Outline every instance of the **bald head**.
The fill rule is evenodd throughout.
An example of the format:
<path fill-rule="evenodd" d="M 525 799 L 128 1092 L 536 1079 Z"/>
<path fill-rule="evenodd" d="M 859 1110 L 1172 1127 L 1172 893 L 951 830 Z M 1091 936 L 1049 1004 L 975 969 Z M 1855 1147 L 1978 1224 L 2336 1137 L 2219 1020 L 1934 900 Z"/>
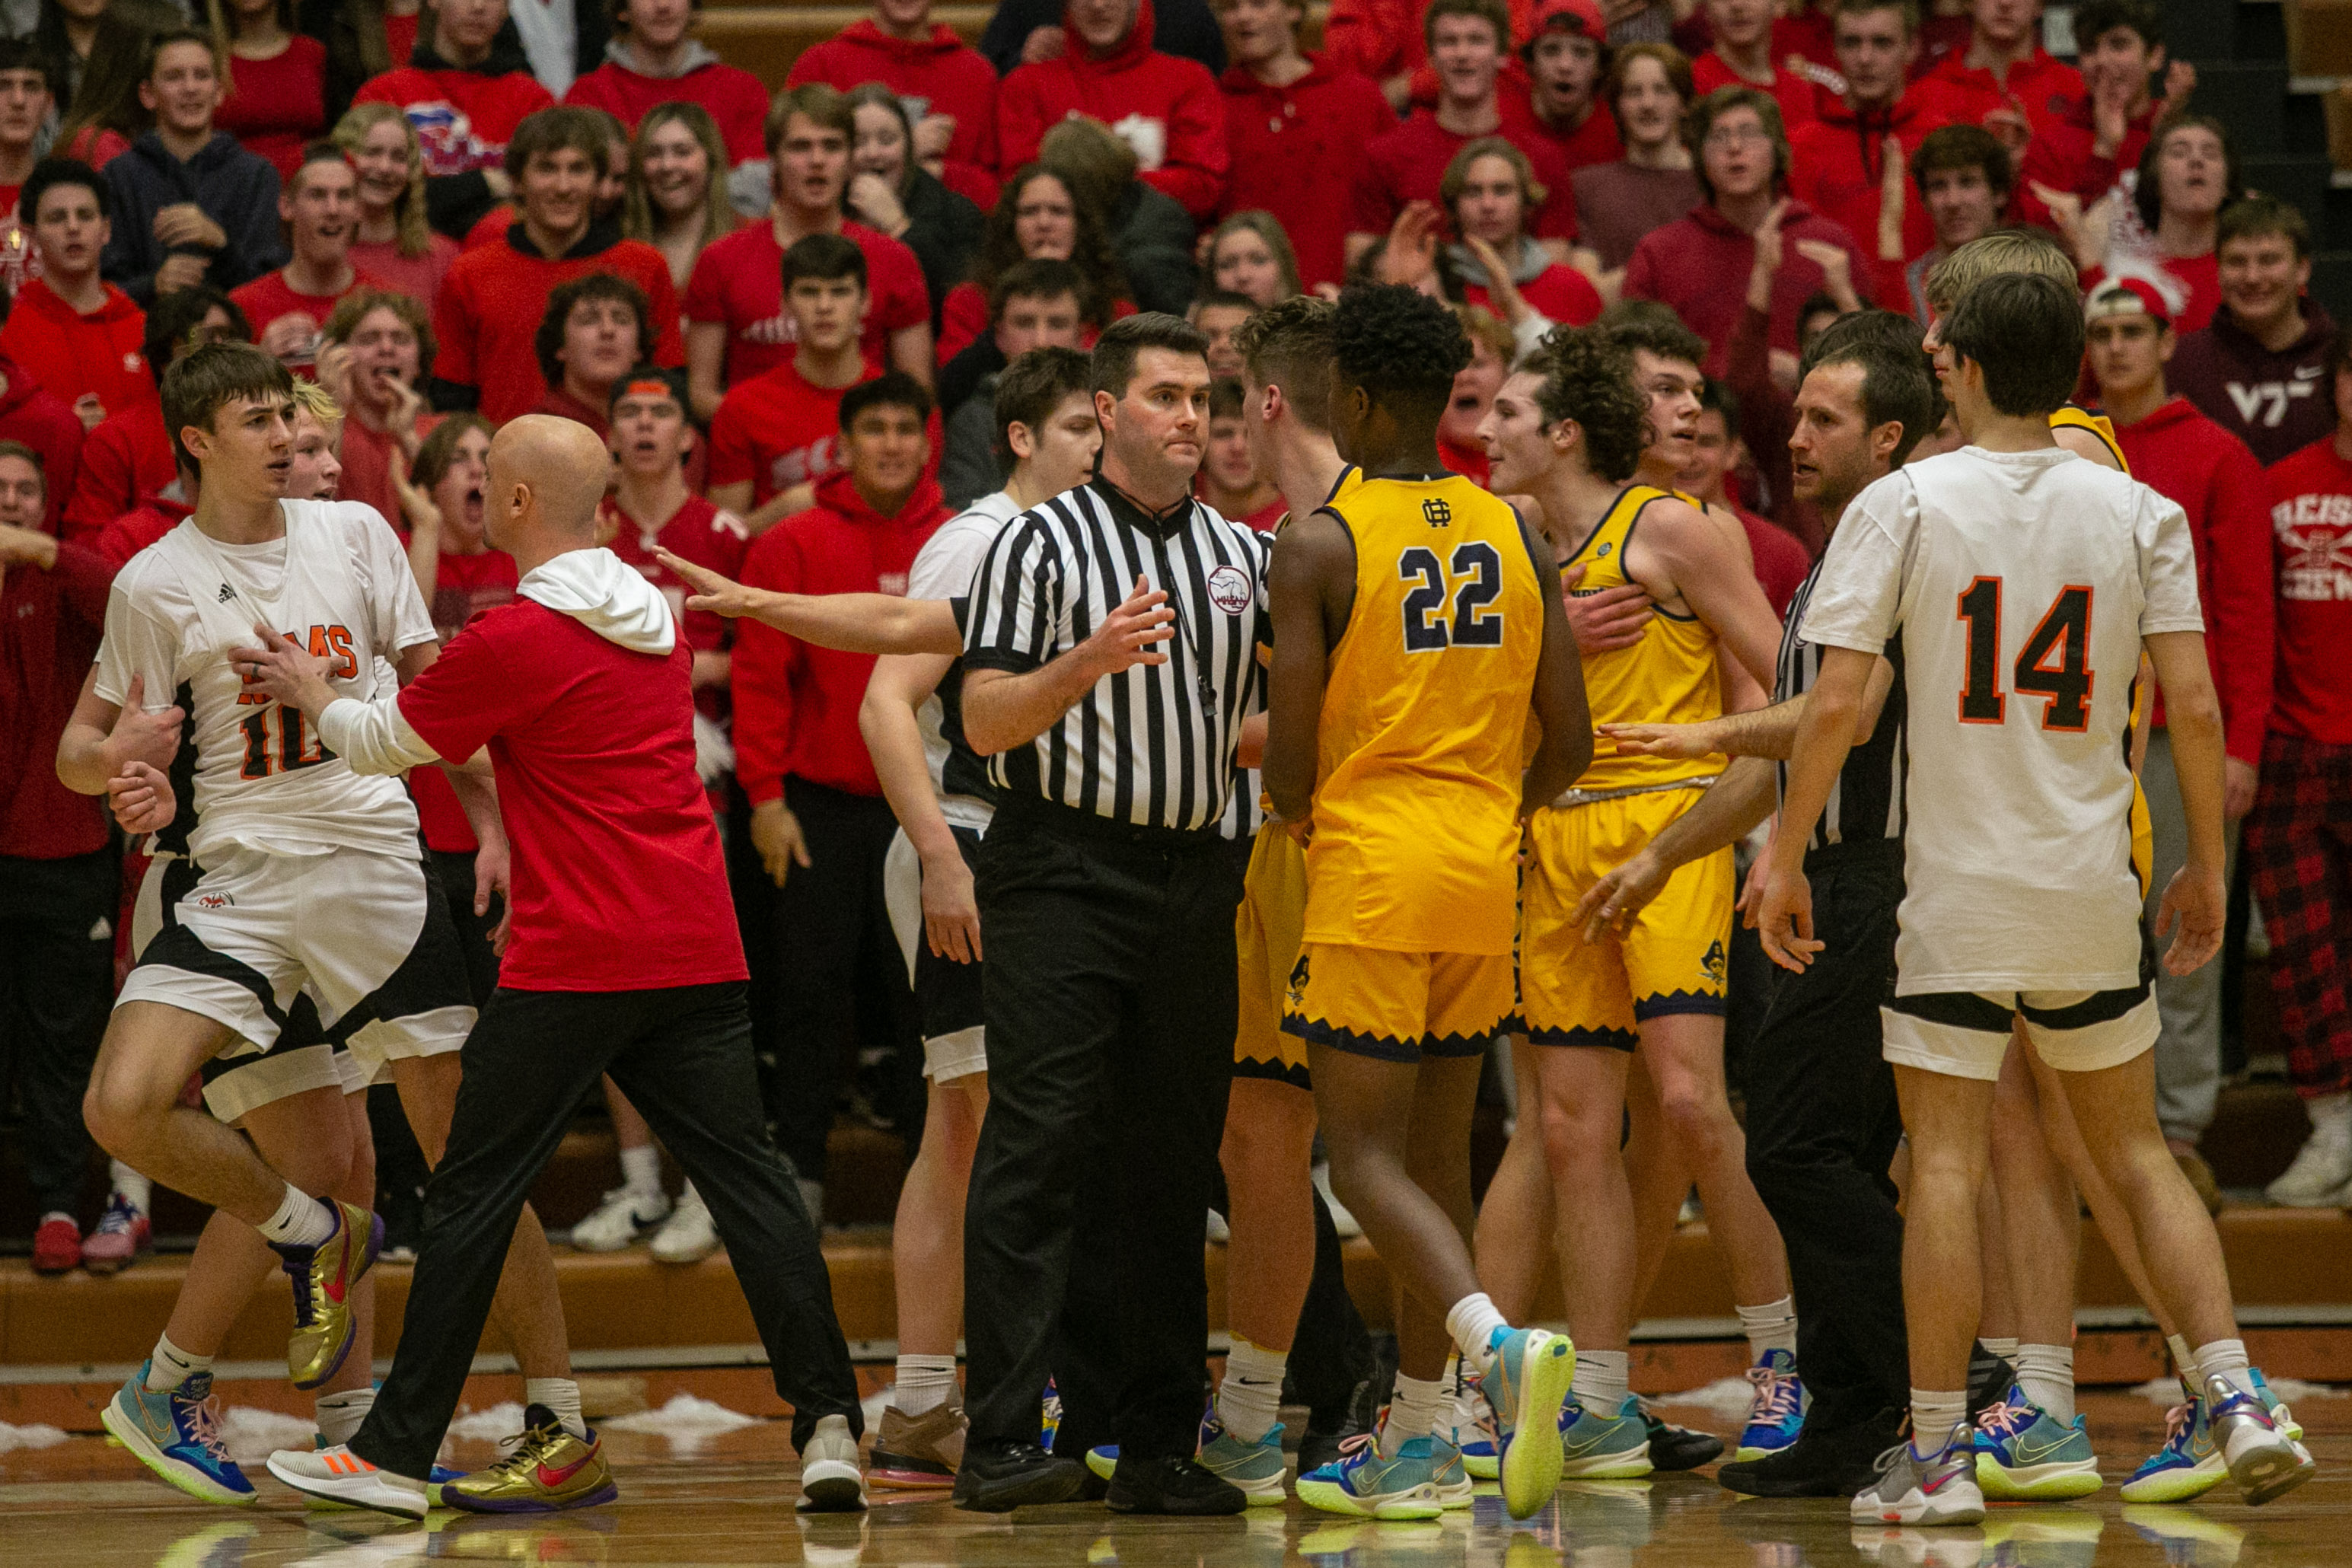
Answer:
<path fill-rule="evenodd" d="M 589 427 L 570 418 L 531 414 L 517 417 L 501 427 L 489 447 L 485 528 L 491 543 L 516 554 L 543 556 L 594 542 L 596 509 L 604 496 L 611 463 L 610 452 Z"/>

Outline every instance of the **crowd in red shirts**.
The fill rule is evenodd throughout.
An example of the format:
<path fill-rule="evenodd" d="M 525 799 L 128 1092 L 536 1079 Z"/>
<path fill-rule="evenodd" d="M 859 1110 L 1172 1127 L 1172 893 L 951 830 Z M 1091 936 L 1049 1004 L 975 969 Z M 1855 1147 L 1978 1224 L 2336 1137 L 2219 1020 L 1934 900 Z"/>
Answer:
<path fill-rule="evenodd" d="M 2296 1086 L 2344 1134 L 2339 1185 L 2352 1182 L 2352 1013 L 2344 1004 L 2343 852 L 2310 849 L 2352 772 L 2352 389 L 2336 325 L 2308 295 L 2311 235 L 2296 210 L 2242 187 L 2227 126 L 2196 111 L 2194 70 L 2170 58 L 2155 0 L 2086 0 L 2072 8 L 2072 59 L 2043 47 L 2039 0 L 1333 0 L 1313 49 L 1303 0 L 1067 0 L 1061 18 L 983 56 L 916 0 L 893 0 L 799 57 L 775 91 L 697 39 L 692 0 L 548 7 L 537 0 L 430 0 L 419 10 L 219 0 L 206 26 L 144 33 L 110 13 L 0 43 L 0 474 L 20 443 L 41 480 L 35 512 L 0 492 L 0 723 L 20 779 L 36 780 L 79 681 L 113 570 L 187 513 L 193 477 L 173 461 L 155 389 L 171 359 L 202 340 L 247 337 L 327 390 L 340 407 L 341 494 L 371 502 L 403 537 L 444 636 L 515 591 L 513 564 L 480 537 L 482 452 L 499 423 L 532 412 L 577 418 L 613 446 L 612 546 L 683 603 L 653 546 L 768 584 L 902 592 L 906 561 L 942 518 L 1000 487 L 988 409 L 998 373 L 1030 348 L 1079 346 L 1136 310 L 1187 312 L 1217 343 L 1275 300 L 1368 279 L 1412 284 L 1454 303 L 1478 348 L 1443 432 L 1447 458 L 1485 482 L 1475 430 L 1507 365 L 1551 324 L 1663 304 L 1706 341 L 1707 410 L 1686 489 L 1740 515 L 1771 598 L 1785 604 L 1824 531 L 1790 492 L 1786 441 L 1798 355 L 1827 321 L 1874 305 L 1926 320 L 1925 273 L 1952 248 L 2007 225 L 2039 226 L 2064 244 L 2105 327 L 2084 373 L 2139 477 L 2184 504 L 2195 523 L 2251 875 L 2271 936 Z M 736 819 L 795 779 L 856 795 L 879 793 L 853 716 L 870 661 L 765 645 L 692 617 L 714 807 Z M 0 807 L 0 867 L 116 855 L 97 802 L 35 784 Z M 919 479 L 885 484 L 857 467 L 840 419 L 845 392 L 885 375 L 923 434 Z M 1202 498 L 1269 529 L 1282 510 L 1221 396 Z M 41 910 L 0 901 L 12 965 L 39 964 Z M 472 851 L 453 801 L 421 800 L 435 851 Z M 69 1148 L 46 1162 L 45 1212 L 81 1207 Z M 2193 1144 L 2210 1100 L 2168 1109 L 2167 1133 Z M 57 1049 L 87 1052 L 94 1013 Z M 39 1028 L 24 1004 L 0 1031 Z"/>

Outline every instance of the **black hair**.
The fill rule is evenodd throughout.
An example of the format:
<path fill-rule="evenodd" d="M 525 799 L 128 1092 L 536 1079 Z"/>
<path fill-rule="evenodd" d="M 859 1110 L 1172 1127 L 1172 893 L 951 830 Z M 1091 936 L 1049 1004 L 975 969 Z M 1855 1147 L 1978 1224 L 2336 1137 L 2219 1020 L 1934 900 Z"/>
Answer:
<path fill-rule="evenodd" d="M 1010 445 L 1009 427 L 1016 422 L 1034 431 L 1045 423 L 1071 394 L 1091 392 L 1090 357 L 1082 351 L 1064 346 L 1044 346 L 1027 352 L 1013 359 L 996 381 L 992 410 L 992 447 L 1001 475 L 1009 480 L 1018 460 Z"/>
<path fill-rule="evenodd" d="M 1658 301 L 1627 298 L 1608 308 L 1596 322 L 1616 343 L 1629 351 L 1642 350 L 1660 358 L 1685 361 L 1696 366 L 1704 364 L 1706 355 L 1706 342 L 1677 316 L 1671 308 Z"/>
<path fill-rule="evenodd" d="M 1544 378 L 1536 401 L 1548 425 L 1570 419 L 1579 426 L 1590 471 L 1608 482 L 1618 483 L 1633 477 L 1650 442 L 1649 400 L 1635 384 L 1631 349 L 1601 325 L 1562 326 L 1553 328 L 1519 368 Z"/>
<path fill-rule="evenodd" d="M 1941 327 L 1941 337 L 1958 357 L 1976 362 L 1983 373 L 1987 397 L 1995 410 L 2012 418 L 2044 416 L 2068 402 L 2080 374 L 2084 338 L 2084 317 L 2075 292 L 2052 278 L 2006 272 L 1981 280 L 1963 295 Z"/>
<path fill-rule="evenodd" d="M 2073 33 L 2078 49 L 2087 51 L 2105 35 L 2121 26 L 2135 32 L 2150 51 L 2165 44 L 2163 9 L 2152 0 L 2086 0 L 2074 10 Z"/>
<path fill-rule="evenodd" d="M 31 36 L 14 38 L 0 38 L 0 71 L 30 71 L 39 74 L 45 89 L 55 98 L 58 87 L 55 63 Z"/>
<path fill-rule="evenodd" d="M 1726 381 L 1716 377 L 1704 377 L 1699 397 L 1701 412 L 1713 411 L 1722 416 L 1728 435 L 1735 439 L 1738 437 L 1740 431 L 1741 406 L 1736 392 Z"/>
<path fill-rule="evenodd" d="M 215 308 L 228 316 L 234 342 L 252 342 L 253 334 L 248 317 L 229 295 L 215 288 L 200 285 L 161 293 L 146 313 L 142 352 L 152 374 L 160 381 L 177 350 Z"/>
<path fill-rule="evenodd" d="M 1217 289 L 1211 285 L 1204 285 L 1193 300 L 1193 310 L 1214 307 L 1241 309 L 1253 316 L 1262 309 L 1255 300 L 1234 291 Z"/>
<path fill-rule="evenodd" d="M 1897 421 L 1904 430 L 1890 460 L 1890 468 L 1901 467 L 1922 438 L 1941 426 L 1947 406 L 1914 317 L 1886 310 L 1868 310 L 1845 316 L 1822 332 L 1800 365 L 1800 381 L 1822 365 L 1855 364 L 1864 371 L 1859 397 L 1865 421 L 1872 427 Z"/>
<path fill-rule="evenodd" d="M 1999 205 L 2005 205 L 2014 185 L 2014 167 L 2011 155 L 2000 140 L 1978 124 L 1954 123 L 1929 132 L 1911 158 L 1909 172 L 1923 201 L 1927 194 L 1927 179 L 1931 174 L 1979 168 Z"/>
<path fill-rule="evenodd" d="M 37 161 L 20 190 L 18 210 L 26 225 L 37 224 L 40 202 L 49 190 L 59 186 L 79 186 L 92 191 L 100 218 L 111 220 L 113 205 L 107 180 L 85 162 L 75 159 L 53 156 Z"/>
<path fill-rule="evenodd" d="M 854 386 L 843 395 L 838 412 L 838 428 L 846 434 L 862 413 L 873 407 L 897 407 L 913 411 L 919 422 L 928 420 L 933 406 L 931 396 L 922 384 L 903 371 L 894 370 Z"/>
<path fill-rule="evenodd" d="M 1206 334 L 1179 316 L 1150 310 L 1118 320 L 1101 333 L 1092 353 L 1092 390 L 1123 397 L 1132 382 L 1140 351 L 1160 349 L 1205 359 L 1208 344 Z"/>
<path fill-rule="evenodd" d="M 250 344 L 223 342 L 201 346 L 168 366 L 162 378 L 160 393 L 163 414 L 176 459 L 193 469 L 200 467 L 181 442 L 181 430 L 193 425 L 212 431 L 217 409 L 234 403 L 276 396 L 291 401 L 291 374 L 278 360 Z"/>
<path fill-rule="evenodd" d="M 1451 394 L 1454 378 L 1475 357 L 1467 334 L 1451 307 L 1407 285 L 1355 283 L 1342 291 L 1332 321 L 1332 363 L 1342 384 L 1361 387 L 1375 404 L 1394 411 L 1442 409 Z"/>
<path fill-rule="evenodd" d="M 547 386 L 553 388 L 562 384 L 565 367 L 559 356 L 563 347 L 569 316 L 575 306 L 583 301 L 614 300 L 628 305 L 634 314 L 638 336 L 637 353 L 642 356 L 652 349 L 655 336 L 649 303 L 642 289 L 630 280 L 611 273 L 591 272 L 565 281 L 551 290 L 533 340 L 534 353 Z"/>
<path fill-rule="evenodd" d="M 2243 195 L 2240 162 L 2226 123 L 2214 116 L 2185 112 L 2163 117 L 2146 142 L 2137 163 L 2132 202 L 2143 226 L 2152 235 L 2159 226 L 2162 218 L 2161 166 L 2162 149 L 2172 135 L 2189 128 L 2210 131 L 2220 142 L 2223 161 L 2222 211 Z"/>
<path fill-rule="evenodd" d="M 1077 302 L 1083 315 L 1088 292 L 1083 276 L 1072 262 L 1052 258 L 1037 258 L 1019 261 L 997 276 L 988 292 L 992 323 L 1000 320 L 1005 308 L 1013 299 L 1055 299 L 1067 292 Z"/>
<path fill-rule="evenodd" d="M 823 282 L 852 278 L 862 291 L 868 288 L 868 268 L 863 250 L 852 240 L 838 234 L 819 234 L 804 235 L 784 251 L 782 265 L 782 286 L 787 296 L 795 281 L 805 279 Z"/>

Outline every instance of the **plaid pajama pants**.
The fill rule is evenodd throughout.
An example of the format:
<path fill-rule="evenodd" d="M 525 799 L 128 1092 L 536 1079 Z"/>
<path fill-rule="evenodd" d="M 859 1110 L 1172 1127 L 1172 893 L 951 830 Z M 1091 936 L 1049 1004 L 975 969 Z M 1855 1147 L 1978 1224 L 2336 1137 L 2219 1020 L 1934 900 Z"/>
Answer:
<path fill-rule="evenodd" d="M 2266 741 L 2257 799 L 2242 827 L 2242 851 L 2249 864 L 2252 892 L 2261 900 L 2272 949 L 2271 977 L 2281 1031 L 2286 1041 L 2291 1081 L 2301 1095 L 2313 1096 L 2352 1089 L 2352 746 L 2326 744 L 2273 733 Z"/>

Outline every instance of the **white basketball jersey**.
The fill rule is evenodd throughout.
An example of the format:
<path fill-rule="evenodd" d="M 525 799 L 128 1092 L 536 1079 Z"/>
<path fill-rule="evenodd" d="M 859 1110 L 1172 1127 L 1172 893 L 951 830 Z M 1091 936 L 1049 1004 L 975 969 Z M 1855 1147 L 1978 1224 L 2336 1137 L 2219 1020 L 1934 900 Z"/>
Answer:
<path fill-rule="evenodd" d="M 257 646 L 256 623 L 273 626 L 333 665 L 329 679 L 339 693 L 367 700 L 381 691 L 379 669 L 411 646 L 435 640 L 432 624 L 395 535 L 381 515 L 363 503 L 287 500 L 285 537 L 259 544 L 230 545 L 207 537 L 191 518 L 127 563 L 112 585 L 96 686 L 99 695 L 120 705 L 134 672 L 144 677 L 143 700 L 150 711 L 179 701 L 188 712 L 184 734 L 194 745 L 192 858 L 202 864 L 236 847 L 299 856 L 350 847 L 415 858 L 418 852 L 415 811 L 398 778 L 362 777 L 327 749 L 302 714 L 249 689 L 228 662 L 232 648 Z"/>
<path fill-rule="evenodd" d="M 2129 732 L 2132 695 L 2144 636 L 2202 629 L 2190 530 L 2180 508 L 2145 485 L 2058 448 L 1996 455 L 1973 447 L 1907 466 L 1868 487 L 1847 510 L 1828 548 L 1801 630 L 1806 641 L 1874 653 L 1900 635 L 1908 711 L 1906 887 L 1897 945 L 1898 994 L 1963 991 L 2125 989 L 2139 983 L 2141 889 L 2130 862 Z"/>

